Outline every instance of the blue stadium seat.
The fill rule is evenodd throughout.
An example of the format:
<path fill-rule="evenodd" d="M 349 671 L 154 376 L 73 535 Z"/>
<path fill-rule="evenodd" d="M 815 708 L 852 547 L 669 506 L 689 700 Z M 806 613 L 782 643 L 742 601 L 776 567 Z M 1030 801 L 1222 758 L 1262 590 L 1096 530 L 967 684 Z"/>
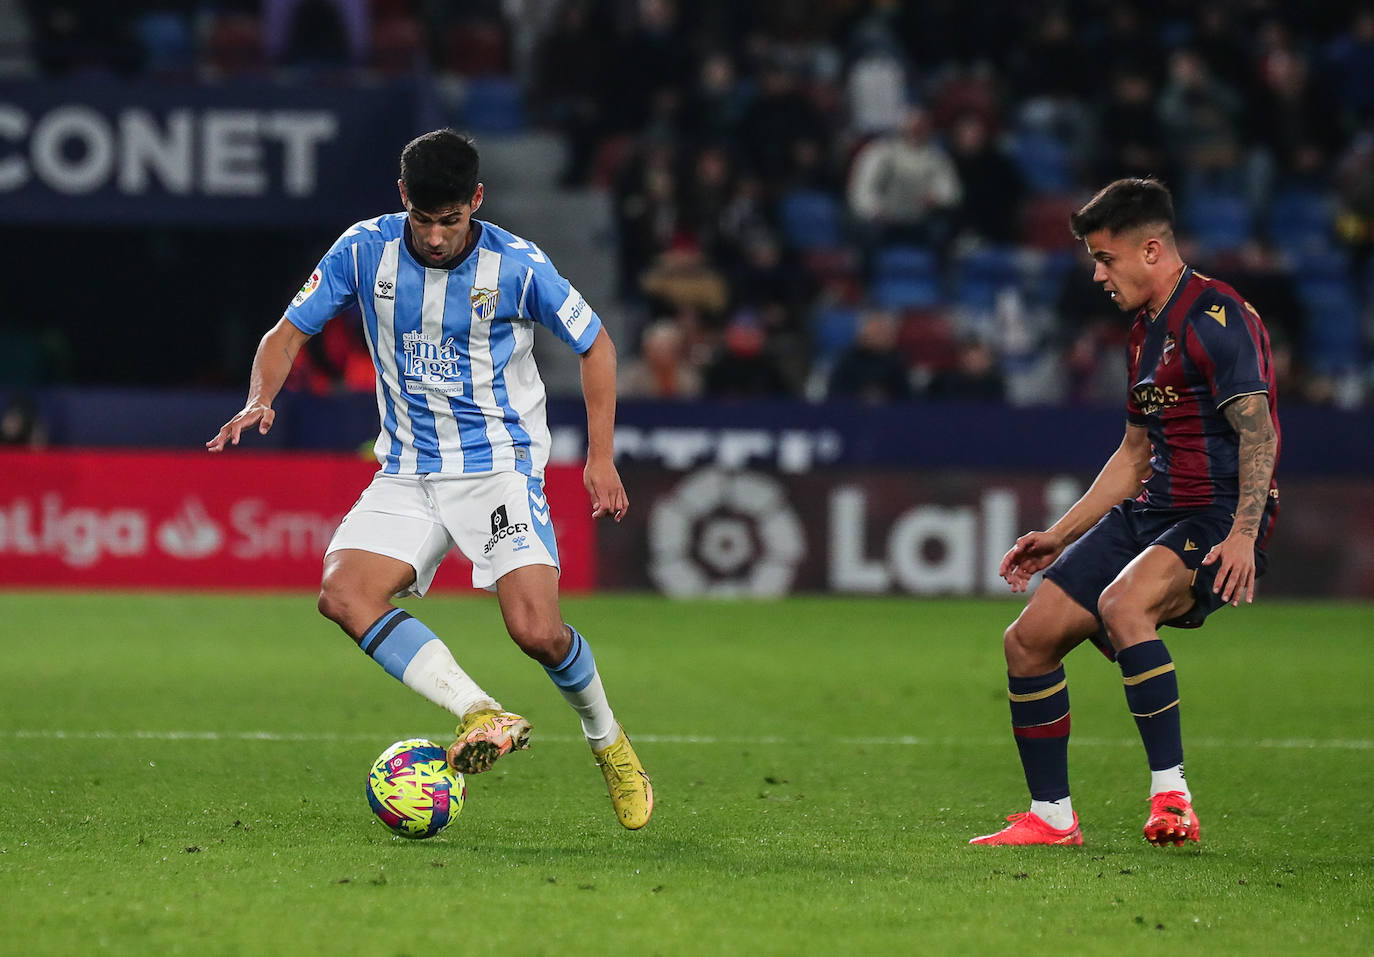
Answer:
<path fill-rule="evenodd" d="M 155 73 L 167 73 L 193 70 L 195 63 L 195 44 L 190 24 L 184 15 L 170 11 L 151 11 L 139 15 L 134 24 L 134 31 L 144 52 L 146 70 Z"/>
<path fill-rule="evenodd" d="M 1253 217 L 1248 203 L 1243 197 L 1220 193 L 1210 193 L 1197 195 L 1184 206 L 1183 216 L 1184 232 L 1210 252 L 1224 251 L 1237 249 L 1253 238 Z"/>
<path fill-rule="evenodd" d="M 1051 134 L 1038 130 L 1025 130 L 1014 136 L 1010 153 L 1031 191 L 1040 193 L 1064 191 L 1073 188 L 1074 180 L 1070 150 L 1063 142 Z"/>
<path fill-rule="evenodd" d="M 1331 246 L 1334 233 L 1334 208 L 1330 198 L 1315 190 L 1291 189 L 1275 194 L 1268 211 L 1268 235 L 1277 248 L 1291 255 L 1323 251 Z"/>
<path fill-rule="evenodd" d="M 857 334 L 859 323 L 859 311 L 853 308 L 836 305 L 818 311 L 814 316 L 812 322 L 812 331 L 817 357 L 822 360 L 833 360 L 853 342 Z"/>
<path fill-rule="evenodd" d="M 779 199 L 779 213 L 784 239 L 791 248 L 804 251 L 835 248 L 843 245 L 843 215 L 839 198 L 828 192 L 817 190 L 792 190 Z"/>
<path fill-rule="evenodd" d="M 1362 350 L 1361 311 L 1348 279 L 1342 278 L 1306 278 L 1298 276 L 1298 293 L 1306 312 L 1304 328 L 1304 352 L 1314 368 L 1326 372 L 1338 372 L 1357 368 L 1361 363 Z"/>
<path fill-rule="evenodd" d="M 1011 247 L 987 247 L 970 251 L 959 260 L 956 269 L 955 299 L 959 304 L 969 309 L 988 310 L 994 307 L 998 293 L 1009 287 L 1021 288 L 1023 278 L 1018 251 Z"/>
<path fill-rule="evenodd" d="M 937 257 L 932 250 L 919 246 L 895 245 L 879 249 L 873 258 L 870 295 L 878 305 L 889 309 L 926 308 L 940 304 L 944 296 Z"/>
<path fill-rule="evenodd" d="M 526 118 L 523 92 L 518 81 L 509 76 L 474 76 L 467 80 L 461 115 L 461 126 L 472 131 L 482 133 L 517 133 L 526 128 Z"/>

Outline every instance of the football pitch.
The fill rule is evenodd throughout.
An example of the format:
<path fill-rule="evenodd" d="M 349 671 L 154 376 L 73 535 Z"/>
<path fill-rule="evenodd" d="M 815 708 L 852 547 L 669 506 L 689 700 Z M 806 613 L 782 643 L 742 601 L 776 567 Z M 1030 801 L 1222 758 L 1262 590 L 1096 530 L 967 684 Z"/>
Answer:
<path fill-rule="evenodd" d="M 1087 646 L 1067 659 L 1074 724 L 1070 756 L 1083 848 L 979 848 L 967 844 L 1028 802 L 1009 729 L 1000 633 L 1021 606 L 1015 601 L 792 599 L 776 602 L 682 602 L 647 596 L 566 598 L 565 614 L 591 641 L 613 705 L 655 780 L 655 819 L 638 834 L 619 828 L 575 718 L 544 673 L 505 638 L 495 600 L 484 596 L 409 602 L 481 684 L 534 722 L 533 747 L 468 780 L 468 804 L 456 824 L 429 842 L 394 838 L 370 815 L 362 785 L 373 759 L 394 740 L 421 735 L 448 743 L 454 722 L 384 673 L 314 611 L 312 595 L 0 594 L 0 907 L 6 916 L 0 954 L 442 954 L 1352 954 L 1374 951 L 1374 605 L 1267 602 L 1220 612 L 1202 632 L 1165 632 L 1180 672 L 1187 765 L 1203 832 L 1200 847 L 1153 849 L 1141 839 L 1149 776 L 1116 668 Z"/>

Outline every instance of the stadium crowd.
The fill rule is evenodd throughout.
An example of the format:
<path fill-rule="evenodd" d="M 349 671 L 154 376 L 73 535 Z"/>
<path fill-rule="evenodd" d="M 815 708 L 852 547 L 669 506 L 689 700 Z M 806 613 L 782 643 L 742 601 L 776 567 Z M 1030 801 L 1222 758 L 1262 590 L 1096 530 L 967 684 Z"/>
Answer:
<path fill-rule="evenodd" d="M 635 334 L 622 345 L 624 390 L 639 396 L 977 397 L 1019 402 L 1118 402 L 1123 393 L 1125 321 L 1092 281 L 1086 255 L 1068 232 L 1067 217 L 1098 185 L 1121 175 L 1157 175 L 1175 190 L 1185 259 L 1235 285 L 1267 319 L 1285 398 L 1354 407 L 1370 393 L 1374 260 L 1374 7 L 1352 2 L 1065 0 L 903 3 L 898 0 L 490 0 L 452 5 L 432 0 L 153 0 L 117 5 L 80 0 L 0 0 L 0 75 L 66 75 L 94 70 L 201 78 L 276 70 L 297 82 L 332 82 L 364 72 L 478 80 L 489 112 L 559 132 L 567 148 L 562 187 L 607 190 L 614 204 L 619 288 Z"/>

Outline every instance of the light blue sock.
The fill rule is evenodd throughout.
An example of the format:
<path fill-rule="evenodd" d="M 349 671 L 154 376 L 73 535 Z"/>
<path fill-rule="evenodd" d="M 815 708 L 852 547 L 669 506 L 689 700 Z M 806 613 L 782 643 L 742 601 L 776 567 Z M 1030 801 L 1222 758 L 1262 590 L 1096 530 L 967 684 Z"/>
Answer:
<path fill-rule="evenodd" d="M 556 667 L 544 667 L 566 700 L 579 714 L 584 734 L 593 748 L 599 750 L 615 742 L 620 730 L 607 700 L 589 643 L 572 626 L 567 626 L 572 636 L 571 646 L 565 659 Z"/>
<path fill-rule="evenodd" d="M 390 674 L 427 699 L 460 718 L 475 708 L 488 706 L 500 711 L 500 705 L 476 684 L 457 664 L 447 646 L 424 624 L 401 609 L 393 609 L 379 618 L 358 641 L 359 647 Z"/>

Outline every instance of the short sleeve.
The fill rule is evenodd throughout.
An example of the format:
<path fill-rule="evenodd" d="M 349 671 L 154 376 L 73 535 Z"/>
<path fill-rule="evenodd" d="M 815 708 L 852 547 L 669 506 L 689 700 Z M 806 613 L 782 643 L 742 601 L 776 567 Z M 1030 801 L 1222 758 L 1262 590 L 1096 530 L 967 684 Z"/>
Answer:
<path fill-rule="evenodd" d="M 352 245 L 338 245 L 323 258 L 285 310 L 285 317 L 303 332 L 313 335 L 321 331 L 328 321 L 343 311 L 356 294 L 356 274 Z"/>
<path fill-rule="evenodd" d="M 1239 396 L 1268 393 L 1268 385 L 1261 366 L 1260 350 L 1251 327 L 1244 314 L 1244 306 L 1227 297 L 1205 308 L 1199 308 L 1192 317 L 1189 351 L 1196 366 L 1206 378 L 1218 409 Z"/>
<path fill-rule="evenodd" d="M 602 326 L 600 318 L 577 290 L 551 266 L 543 269 L 531 267 L 527 278 L 528 286 L 522 299 L 524 315 L 550 329 L 579 354 L 585 353 L 595 340 Z"/>

